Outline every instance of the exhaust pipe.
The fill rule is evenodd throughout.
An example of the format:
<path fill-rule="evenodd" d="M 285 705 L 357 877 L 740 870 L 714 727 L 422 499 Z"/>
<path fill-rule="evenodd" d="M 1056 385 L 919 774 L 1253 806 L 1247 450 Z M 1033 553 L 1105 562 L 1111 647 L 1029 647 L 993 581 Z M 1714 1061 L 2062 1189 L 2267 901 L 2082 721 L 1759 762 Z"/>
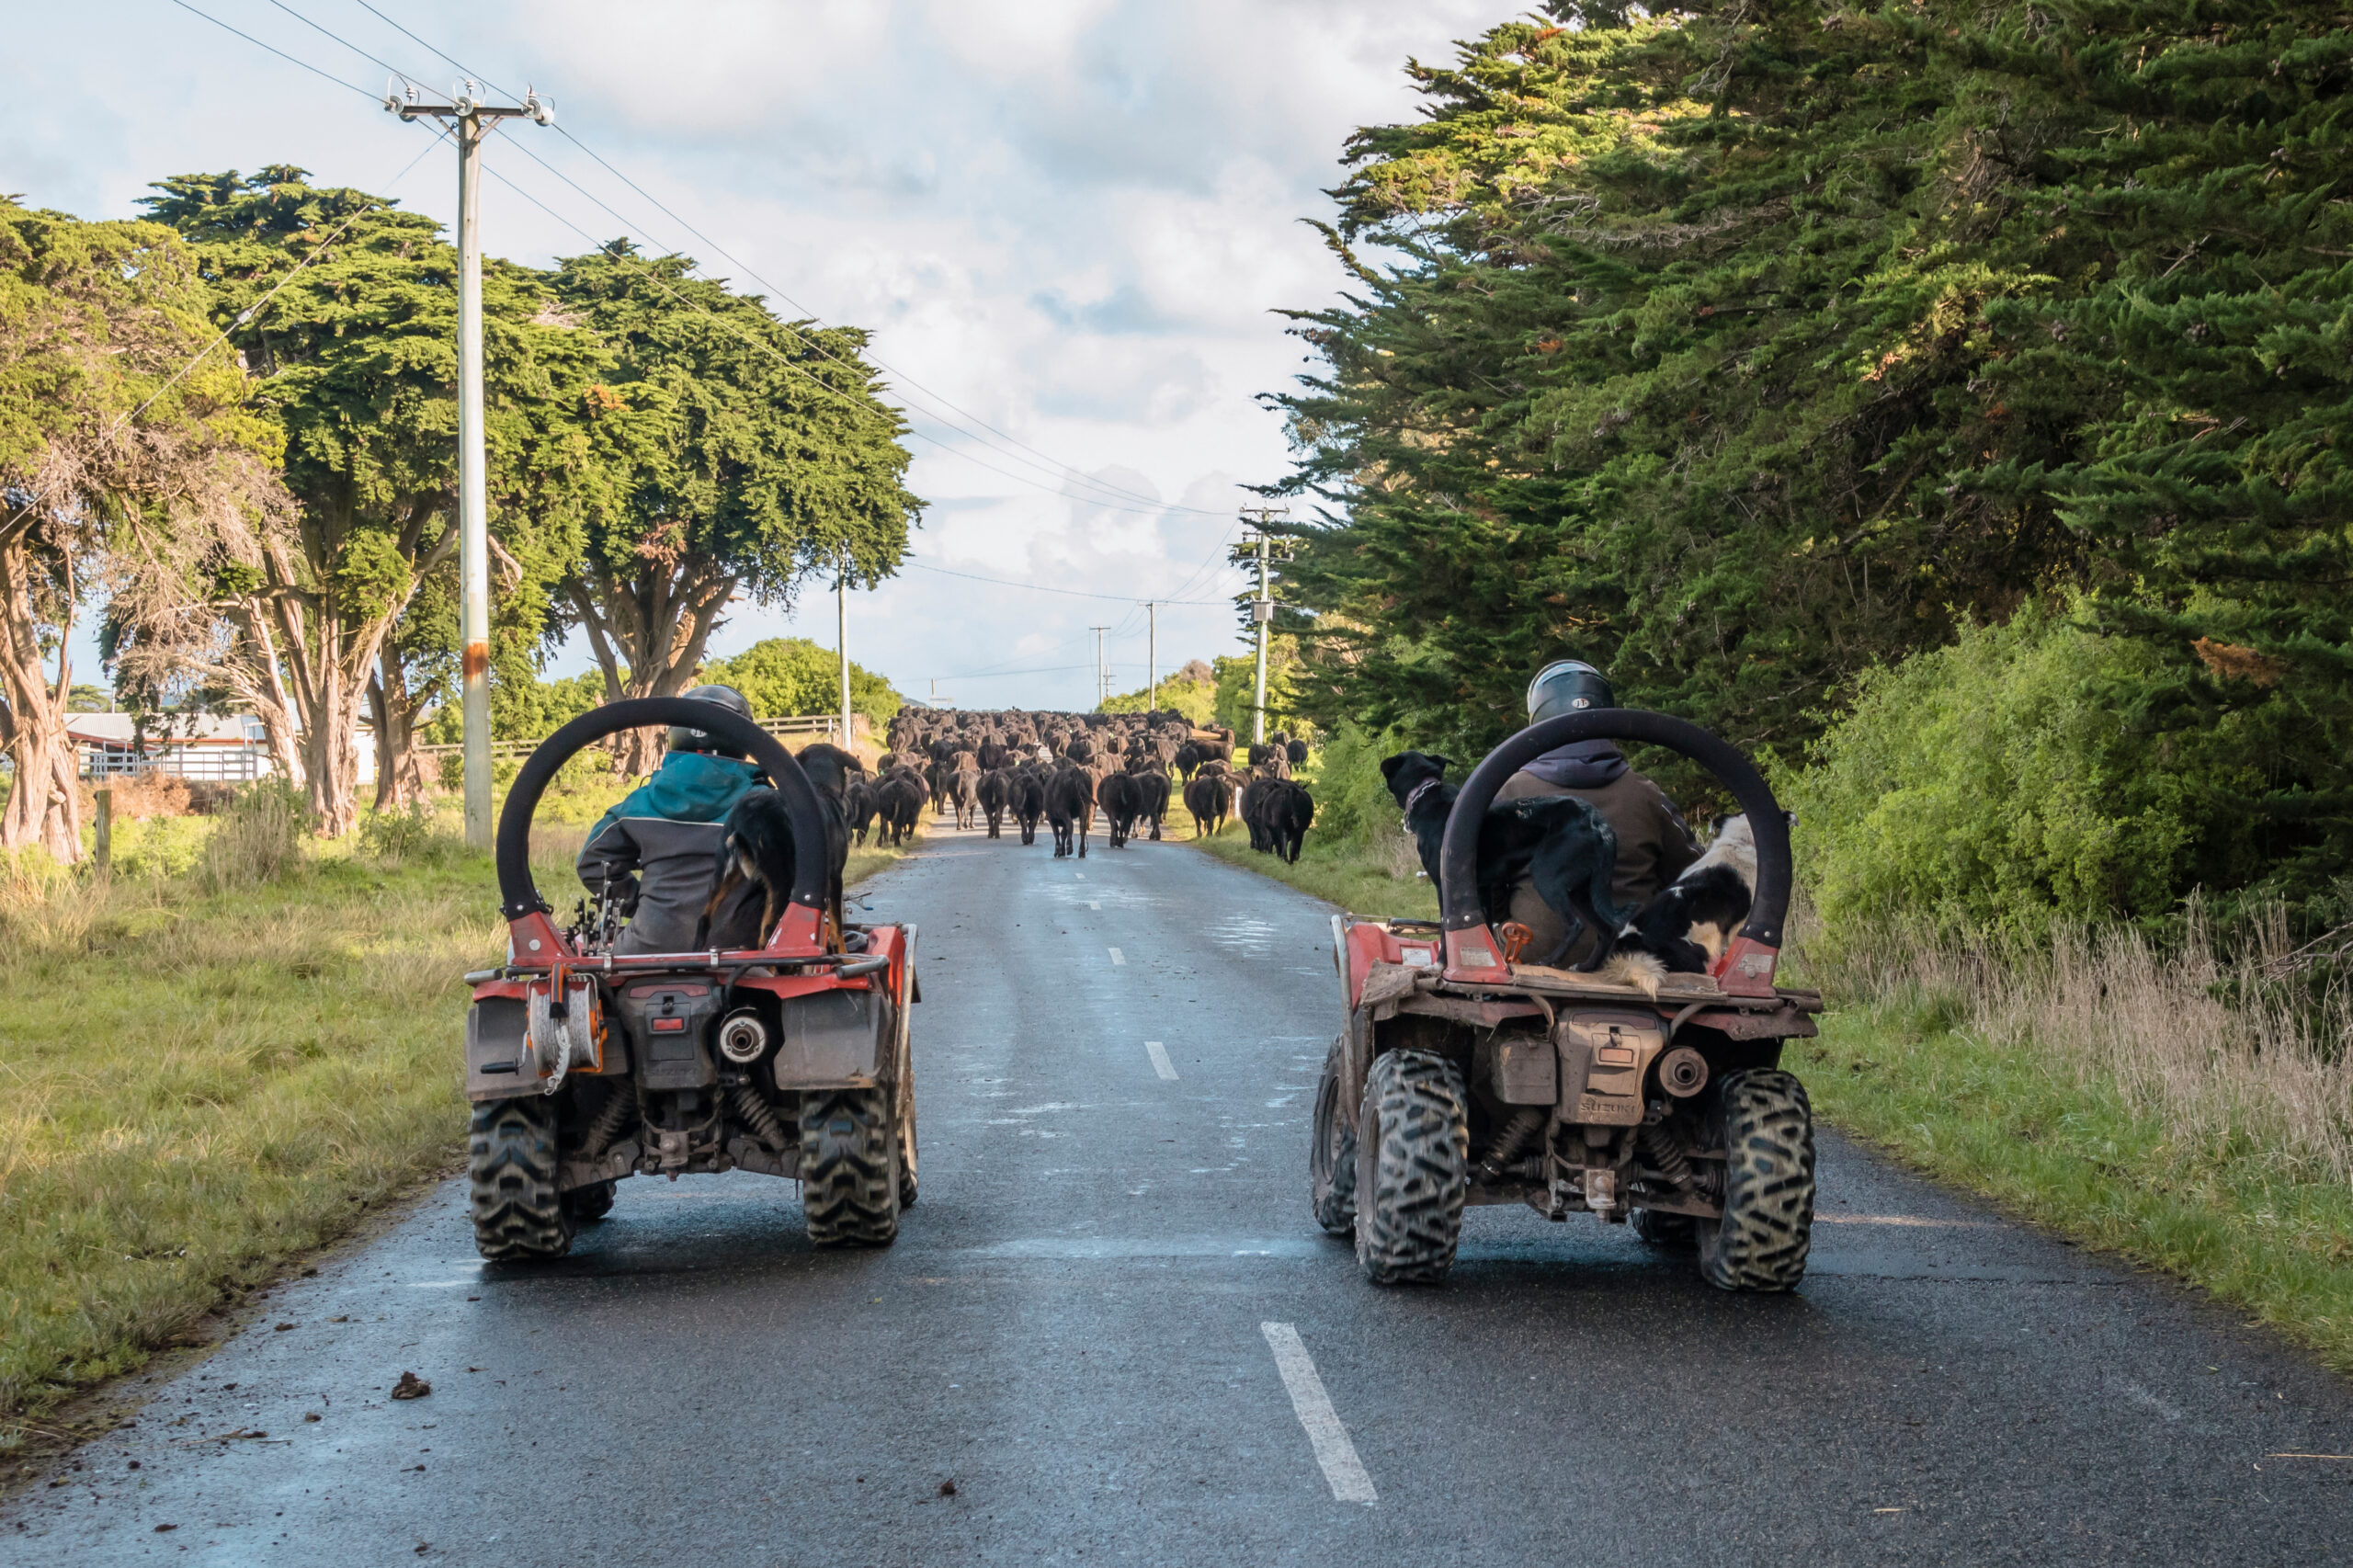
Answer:
<path fill-rule="evenodd" d="M 1705 1058 L 1692 1047 L 1681 1046 L 1666 1053 L 1659 1062 L 1658 1075 L 1661 1087 L 1674 1096 L 1688 1098 L 1697 1094 L 1706 1085 L 1710 1074 Z"/>
<path fill-rule="evenodd" d="M 723 1059 L 737 1065 L 749 1065 L 764 1054 L 769 1043 L 769 1032 L 767 1025 L 756 1012 L 747 1008 L 735 1011 L 722 1021 L 718 1036 L 718 1049 Z"/>

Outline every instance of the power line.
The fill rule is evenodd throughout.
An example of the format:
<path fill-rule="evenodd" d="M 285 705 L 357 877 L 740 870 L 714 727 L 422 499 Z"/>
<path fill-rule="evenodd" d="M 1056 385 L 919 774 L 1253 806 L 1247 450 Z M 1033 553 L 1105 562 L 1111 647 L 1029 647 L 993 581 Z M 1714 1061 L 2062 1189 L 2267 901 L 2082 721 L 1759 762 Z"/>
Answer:
<path fill-rule="evenodd" d="M 281 0 L 267 0 L 270 5 L 363 58 L 397 76 L 404 83 L 411 83 L 415 80 L 409 74 L 328 29 L 321 24 L 295 10 Z"/>
<path fill-rule="evenodd" d="M 237 37 L 328 82 L 372 100 L 376 96 L 293 55 L 268 44 L 183 0 L 170 0 L 173 4 Z"/>
<path fill-rule="evenodd" d="M 1032 455 L 1048 468 L 1131 500 L 1159 506 L 1153 498 L 1086 474 L 995 426 L 882 360 L 870 356 L 874 363 L 898 379 L 901 383 L 922 392 L 967 421 Z M 565 127 L 558 125 L 558 131 L 602 167 L 764 289 L 812 320 L 823 324 L 822 317 L 771 283 L 630 178 Z M 1164 508 L 1210 516 L 1222 514 L 1172 504 Z M 1000 453 L 1017 461 L 1028 461 L 1011 451 Z M 942 423 L 955 429 L 953 422 L 943 419 Z"/>
<path fill-rule="evenodd" d="M 863 415 L 875 415 L 876 408 L 832 387 L 768 343 L 742 331 L 737 325 L 670 287 L 643 259 L 630 254 L 608 250 L 585 231 L 484 160 L 485 172 L 552 219 L 614 259 L 637 264 L 653 286 L 676 302 L 707 316 L 750 345 L 773 357 L 790 373 L 801 377 L 820 391 Z M 990 464 L 915 427 L 894 421 L 893 435 L 902 433 L 929 443 L 945 453 L 1029 488 L 1042 488 L 1036 480 Z M 1066 497 L 1103 509 L 1142 516 L 1160 516 L 1169 508 L 1155 504 L 1151 509 L 1122 506 L 1091 496 Z M 857 363 L 827 353 L 826 358 L 845 367 L 864 371 Z M 807 343 L 806 334 L 795 335 Z M 773 315 L 763 312 L 773 323 Z"/>
<path fill-rule="evenodd" d="M 273 300 L 304 270 L 325 256 L 333 244 L 358 219 L 378 209 L 381 204 L 369 201 L 349 214 L 263 295 L 222 330 L 135 408 L 119 417 L 108 428 L 102 441 L 109 441 L 126 425 L 137 419 L 227 340 L 234 330 L 256 322 Z M 424 150 L 384 186 L 387 190 L 396 187 L 449 134 L 446 128 Z M 11 528 L 49 495 L 47 488 L 36 493 L 1 528 Z"/>
<path fill-rule="evenodd" d="M 896 379 L 899 383 L 922 393 L 974 426 L 1032 455 L 1036 461 L 1001 449 L 993 449 L 1002 457 L 1092 486 L 1104 493 L 1164 511 L 1172 510 L 1204 516 L 1222 515 L 1177 504 L 1167 504 L 1086 473 L 1006 433 L 870 353 L 867 357 L 870 361 Z M 827 324 L 821 316 L 756 272 L 618 168 L 563 123 L 557 124 L 558 132 L 629 188 L 772 295 L 822 327 Z M 354 0 L 361 8 L 458 70 L 512 97 L 512 93 L 444 52 L 365 0 Z M 629 220 L 525 148 L 524 153 L 627 227 L 636 227 Z M 946 427 L 971 439 L 970 433 L 958 428 L 954 421 L 933 415 Z M 835 358 L 823 344 L 811 346 L 828 358 Z M 947 450 L 954 449 L 934 439 L 934 444 Z M 283 9 L 282 0 L 270 0 Z M 991 445 L 984 439 L 979 443 L 986 449 Z"/>

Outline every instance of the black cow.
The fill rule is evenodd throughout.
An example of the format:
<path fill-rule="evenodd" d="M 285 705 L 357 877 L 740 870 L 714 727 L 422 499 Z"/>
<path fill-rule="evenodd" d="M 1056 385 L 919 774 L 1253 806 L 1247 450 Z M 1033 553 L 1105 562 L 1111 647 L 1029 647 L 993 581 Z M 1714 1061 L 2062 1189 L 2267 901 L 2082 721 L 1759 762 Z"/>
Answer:
<path fill-rule="evenodd" d="M 1137 819 L 1149 824 L 1149 838 L 1154 842 L 1161 841 L 1163 822 L 1168 809 L 1170 798 L 1170 785 L 1166 772 L 1159 766 L 1149 766 L 1131 774 L 1138 791 Z"/>
<path fill-rule="evenodd" d="M 996 768 L 983 774 L 978 786 L 978 801 L 987 822 L 987 838 L 999 838 L 1002 823 L 1010 795 L 1009 776 L 1003 768 Z M 1001 756 L 1004 748 L 998 747 Z"/>
<path fill-rule="evenodd" d="M 1045 792 L 1046 816 L 1053 835 L 1056 858 L 1072 855 L 1074 841 L 1076 857 L 1083 858 L 1086 857 L 1086 840 L 1095 809 L 1094 777 L 1086 768 L 1067 762 L 1047 781 Z"/>
<path fill-rule="evenodd" d="M 1196 837 L 1212 835 L 1221 829 L 1232 805 L 1233 794 L 1232 779 L 1222 770 L 1217 772 L 1199 772 L 1184 786 L 1183 801 L 1194 819 Z"/>
<path fill-rule="evenodd" d="M 1132 776 L 1124 772 L 1111 772 L 1104 775 L 1097 785 L 1096 797 L 1107 818 L 1109 847 L 1115 849 L 1124 847 L 1138 812 L 1140 802 L 1137 782 Z"/>

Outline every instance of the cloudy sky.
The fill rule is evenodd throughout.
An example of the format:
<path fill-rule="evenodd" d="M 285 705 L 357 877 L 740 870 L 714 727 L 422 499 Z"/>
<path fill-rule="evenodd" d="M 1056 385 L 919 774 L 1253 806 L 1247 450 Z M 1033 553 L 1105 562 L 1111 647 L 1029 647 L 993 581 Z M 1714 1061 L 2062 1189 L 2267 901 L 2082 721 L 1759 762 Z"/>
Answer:
<path fill-rule="evenodd" d="M 1223 550 L 1248 484 L 1286 471 L 1282 429 L 1254 395 L 1290 385 L 1302 357 L 1274 311 L 1331 300 L 1342 274 L 1302 218 L 1328 216 L 1338 149 L 1350 129 L 1414 114 L 1402 67 L 1514 13 L 1507 0 L 375 0 L 415 40 L 355 0 L 188 0 L 191 5 L 323 72 L 327 81 L 165 0 L 96 0 L 18 18 L 1 64 L 0 187 L 83 216 L 128 216 L 147 182 L 167 174 L 294 162 L 324 180 L 380 190 L 448 222 L 455 213 L 455 154 L 373 106 L 390 67 L 439 86 L 466 68 L 514 91 L 530 83 L 551 96 L 570 135 L 517 124 L 490 145 L 485 248 L 534 265 L 624 233 L 656 249 L 681 248 L 747 287 L 754 272 L 812 316 L 865 326 L 917 429 L 912 486 L 931 504 L 905 572 L 850 603 L 852 653 L 910 692 L 969 705 L 1090 706 L 1096 625 L 1107 625 L 1115 690 L 1143 683 L 1143 599 L 1199 600 L 1160 611 L 1161 667 L 1237 648 Z M 821 592 L 790 613 L 740 612 L 717 635 L 718 653 L 786 631 L 833 642 L 832 596 Z M 678 215 L 670 219 L 597 164 L 585 146 Z"/>

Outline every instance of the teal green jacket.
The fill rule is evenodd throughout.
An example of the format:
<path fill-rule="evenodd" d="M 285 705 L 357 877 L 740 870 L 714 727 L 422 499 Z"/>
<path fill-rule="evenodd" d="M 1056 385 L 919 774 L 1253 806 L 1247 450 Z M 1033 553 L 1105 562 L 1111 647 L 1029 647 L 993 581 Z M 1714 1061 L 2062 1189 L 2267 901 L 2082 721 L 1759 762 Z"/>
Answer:
<path fill-rule="evenodd" d="M 723 819 L 760 778 L 753 763 L 699 752 L 670 752 L 650 778 L 605 814 L 591 833 L 575 864 L 582 882 L 600 897 L 609 885 L 625 901 L 628 879 L 639 879 L 636 911 L 615 949 L 623 953 L 687 951 L 698 923 L 718 881 Z"/>

